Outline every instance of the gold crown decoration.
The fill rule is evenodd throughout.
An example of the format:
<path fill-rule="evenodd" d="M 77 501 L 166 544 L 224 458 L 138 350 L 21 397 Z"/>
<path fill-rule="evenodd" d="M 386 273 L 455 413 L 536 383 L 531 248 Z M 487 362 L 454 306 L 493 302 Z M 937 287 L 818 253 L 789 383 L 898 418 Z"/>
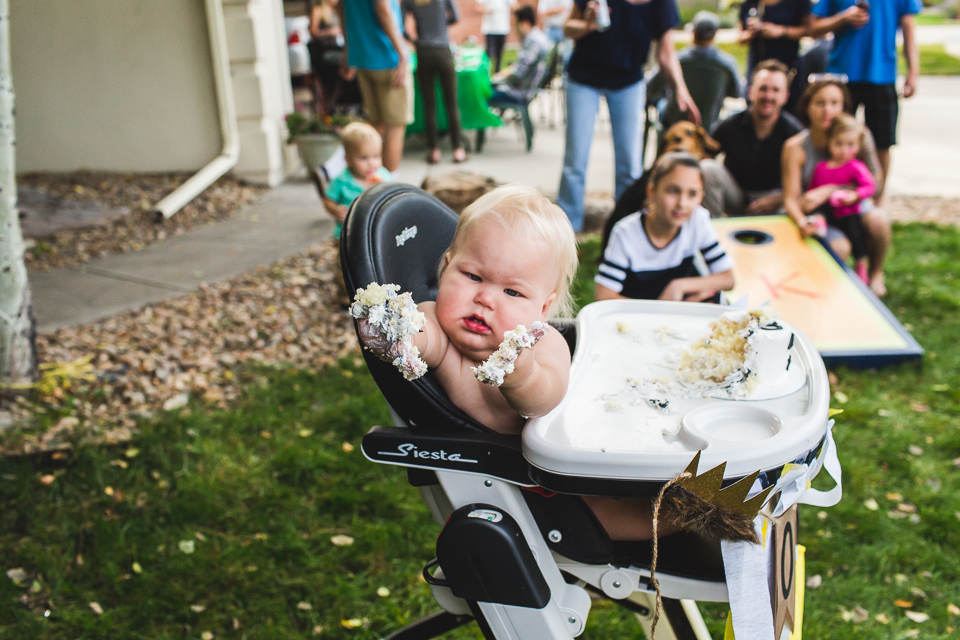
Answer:
<path fill-rule="evenodd" d="M 725 488 L 721 488 L 726 462 L 698 475 L 698 468 L 702 451 L 698 451 L 681 475 L 677 477 L 664 494 L 663 510 L 664 519 L 681 528 L 694 530 L 709 536 L 729 540 L 759 542 L 752 522 L 774 487 L 768 487 L 750 499 L 746 498 L 760 472 L 756 471 Z"/>

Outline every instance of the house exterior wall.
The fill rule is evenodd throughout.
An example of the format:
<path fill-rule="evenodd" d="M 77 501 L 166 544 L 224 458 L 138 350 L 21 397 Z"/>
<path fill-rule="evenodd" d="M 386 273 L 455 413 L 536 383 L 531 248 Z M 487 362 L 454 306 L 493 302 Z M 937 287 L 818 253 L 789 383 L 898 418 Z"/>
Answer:
<path fill-rule="evenodd" d="M 14 0 L 10 5 L 13 78 L 17 104 L 17 171 L 63 172 L 79 170 L 147 172 L 192 171 L 201 168 L 221 152 L 222 144 L 204 0 Z M 282 180 L 294 157 L 283 143 L 283 117 L 292 107 L 280 0 L 225 0 L 224 12 L 241 141 L 240 159 L 233 173 L 256 182 L 276 184 Z"/>

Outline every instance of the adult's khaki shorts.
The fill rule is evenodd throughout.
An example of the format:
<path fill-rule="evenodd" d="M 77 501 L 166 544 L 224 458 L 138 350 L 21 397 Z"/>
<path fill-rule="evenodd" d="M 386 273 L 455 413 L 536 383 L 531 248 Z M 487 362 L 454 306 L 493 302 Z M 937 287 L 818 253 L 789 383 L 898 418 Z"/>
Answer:
<path fill-rule="evenodd" d="M 394 69 L 378 70 L 359 69 L 357 79 L 366 112 L 371 124 L 375 125 L 398 126 L 406 126 L 411 120 L 410 115 L 412 103 L 412 84 L 407 77 L 402 87 L 393 86 Z"/>

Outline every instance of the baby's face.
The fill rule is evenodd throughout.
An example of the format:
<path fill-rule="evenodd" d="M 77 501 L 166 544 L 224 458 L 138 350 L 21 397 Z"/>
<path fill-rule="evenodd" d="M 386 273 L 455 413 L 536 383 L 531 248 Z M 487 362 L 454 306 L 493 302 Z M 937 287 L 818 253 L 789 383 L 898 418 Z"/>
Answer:
<path fill-rule="evenodd" d="M 829 148 L 833 160 L 841 164 L 844 164 L 852 160 L 856 156 L 859 151 L 859 142 L 860 134 L 856 131 L 849 131 L 835 135 L 830 141 Z"/>
<path fill-rule="evenodd" d="M 360 143 L 356 148 L 347 153 L 345 159 L 350 170 L 356 178 L 364 180 L 371 180 L 382 165 L 382 146 L 380 142 L 371 140 Z"/>
<path fill-rule="evenodd" d="M 533 321 L 544 319 L 556 295 L 553 290 L 558 279 L 557 264 L 547 245 L 519 239 L 495 220 L 485 219 L 478 222 L 460 244 L 455 253 L 447 253 L 447 266 L 440 279 L 436 310 L 438 323 L 457 350 L 469 359 L 479 362 L 485 359 L 499 346 L 505 332 L 514 329 L 521 324 L 529 328 Z"/>

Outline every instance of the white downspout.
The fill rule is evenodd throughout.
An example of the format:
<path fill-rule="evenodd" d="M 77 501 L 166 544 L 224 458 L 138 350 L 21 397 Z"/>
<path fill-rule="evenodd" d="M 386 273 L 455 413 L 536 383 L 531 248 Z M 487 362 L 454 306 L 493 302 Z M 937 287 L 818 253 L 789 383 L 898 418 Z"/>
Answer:
<path fill-rule="evenodd" d="M 207 18 L 219 115 L 223 144 L 222 150 L 220 154 L 181 185 L 154 206 L 154 213 L 158 219 L 170 218 L 177 212 L 235 166 L 239 158 L 240 146 L 236 107 L 231 78 L 222 0 L 205 0 Z"/>

